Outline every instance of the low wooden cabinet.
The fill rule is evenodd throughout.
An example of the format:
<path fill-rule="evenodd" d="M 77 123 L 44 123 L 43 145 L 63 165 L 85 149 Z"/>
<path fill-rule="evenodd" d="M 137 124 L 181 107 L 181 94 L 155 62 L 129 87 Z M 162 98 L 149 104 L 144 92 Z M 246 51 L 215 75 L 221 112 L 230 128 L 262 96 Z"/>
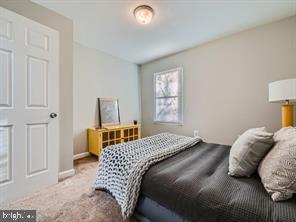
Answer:
<path fill-rule="evenodd" d="M 141 129 L 140 125 L 119 125 L 117 126 L 112 126 L 101 129 L 89 128 L 88 131 L 88 149 L 90 153 L 99 156 L 103 148 L 104 148 L 110 145 L 113 145 L 122 143 L 139 139 L 141 138 Z"/>

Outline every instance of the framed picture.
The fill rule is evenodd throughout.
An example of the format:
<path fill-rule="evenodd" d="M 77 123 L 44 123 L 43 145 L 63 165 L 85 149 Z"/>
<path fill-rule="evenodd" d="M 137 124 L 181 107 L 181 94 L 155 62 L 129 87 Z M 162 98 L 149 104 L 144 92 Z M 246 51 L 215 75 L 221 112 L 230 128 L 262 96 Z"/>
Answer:
<path fill-rule="evenodd" d="M 105 126 L 112 125 L 118 125 L 120 124 L 120 120 L 119 105 L 118 99 L 112 98 L 98 98 L 98 102 L 99 120 L 99 127 L 101 128 Z"/>

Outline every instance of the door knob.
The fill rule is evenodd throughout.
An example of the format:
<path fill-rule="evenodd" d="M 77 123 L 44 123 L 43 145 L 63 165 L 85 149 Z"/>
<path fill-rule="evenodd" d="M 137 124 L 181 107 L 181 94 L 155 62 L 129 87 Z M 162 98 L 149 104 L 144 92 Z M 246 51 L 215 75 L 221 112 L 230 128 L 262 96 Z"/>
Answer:
<path fill-rule="evenodd" d="M 57 116 L 57 114 L 55 113 L 50 113 L 50 117 L 52 118 L 56 118 Z"/>

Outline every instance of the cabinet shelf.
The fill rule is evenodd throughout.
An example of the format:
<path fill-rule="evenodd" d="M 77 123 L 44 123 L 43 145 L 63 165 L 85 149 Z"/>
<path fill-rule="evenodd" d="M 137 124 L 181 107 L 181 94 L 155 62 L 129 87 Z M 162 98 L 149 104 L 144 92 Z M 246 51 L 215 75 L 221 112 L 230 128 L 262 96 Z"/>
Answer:
<path fill-rule="evenodd" d="M 88 131 L 88 146 L 89 152 L 95 155 L 99 156 L 103 148 L 108 147 L 106 146 L 118 144 L 135 140 L 141 139 L 141 126 L 139 125 L 119 125 L 117 126 L 112 126 L 107 128 L 101 129 L 89 128 Z"/>

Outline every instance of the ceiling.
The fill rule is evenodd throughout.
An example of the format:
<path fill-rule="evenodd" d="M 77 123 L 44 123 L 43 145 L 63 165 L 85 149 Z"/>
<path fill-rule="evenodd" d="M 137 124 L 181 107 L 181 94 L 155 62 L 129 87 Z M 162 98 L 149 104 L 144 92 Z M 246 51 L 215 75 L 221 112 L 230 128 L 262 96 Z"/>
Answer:
<path fill-rule="evenodd" d="M 94 48 L 114 56 L 119 57 L 137 64 L 142 64 L 173 53 L 234 33 L 287 17 L 296 14 L 296 0 L 202 0 L 93 0 L 33 0 L 33 1 L 68 17 L 74 21 L 74 40 L 83 45 Z M 137 23 L 133 16 L 133 9 L 141 4 L 149 4 L 155 11 L 155 16 L 151 23 L 145 26 Z"/>

